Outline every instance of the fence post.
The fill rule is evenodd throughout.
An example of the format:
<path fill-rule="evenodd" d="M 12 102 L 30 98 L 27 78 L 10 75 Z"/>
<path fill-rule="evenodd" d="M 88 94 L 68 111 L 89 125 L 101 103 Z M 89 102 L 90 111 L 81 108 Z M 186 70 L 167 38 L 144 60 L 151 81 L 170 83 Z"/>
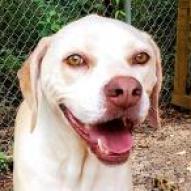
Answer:
<path fill-rule="evenodd" d="M 172 102 L 173 104 L 187 108 L 191 108 L 191 95 L 187 95 L 186 90 L 188 71 L 188 65 L 189 47 L 188 43 L 189 37 L 188 39 L 189 31 L 189 20 L 189 13 L 191 9 L 191 5 L 188 0 L 179 0 L 178 14 L 177 31 L 177 40 L 176 51 L 177 49 L 176 55 L 175 72 L 174 85 L 174 89 L 172 98 Z"/>
<path fill-rule="evenodd" d="M 131 0 L 126 0 L 125 6 L 126 16 L 126 22 L 130 24 L 131 24 Z"/>

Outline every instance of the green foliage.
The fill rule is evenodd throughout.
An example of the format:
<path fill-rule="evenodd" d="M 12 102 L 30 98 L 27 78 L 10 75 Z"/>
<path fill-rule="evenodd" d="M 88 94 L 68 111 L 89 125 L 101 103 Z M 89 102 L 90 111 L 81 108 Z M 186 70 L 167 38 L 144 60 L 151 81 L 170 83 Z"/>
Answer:
<path fill-rule="evenodd" d="M 125 14 L 123 8 L 124 0 L 112 0 L 109 5 L 103 3 L 103 0 L 98 0 L 92 3 L 91 0 L 69 0 L 27 0 L 23 1 L 15 0 L 2 0 L 0 3 L 0 14 L 2 17 L 0 21 L 0 34 L 1 38 L 0 47 L 0 66 L 1 72 L 6 73 L 9 71 L 16 71 L 19 67 L 26 56 L 34 47 L 39 39 L 43 37 L 43 36 L 47 36 L 59 30 L 62 26 L 71 21 L 91 13 L 97 13 L 101 15 L 107 14 L 107 16 L 123 19 L 125 18 Z"/>
<path fill-rule="evenodd" d="M 113 13 L 114 11 L 113 15 L 114 13 L 113 17 L 120 20 L 125 20 L 126 18 L 126 14 L 124 6 L 125 7 L 126 0 L 112 0 L 112 3 L 114 7 L 114 9 Z"/>
<path fill-rule="evenodd" d="M 8 171 L 9 167 L 7 158 L 4 153 L 0 152 L 0 172 L 3 172 Z"/>
<path fill-rule="evenodd" d="M 10 72 L 17 71 L 20 67 L 21 63 L 22 62 L 20 61 L 25 59 L 25 56 L 18 55 L 14 55 L 14 52 L 12 50 L 6 49 L 1 49 L 0 52 L 0 70 L 2 73 L 9 74 Z"/>
<path fill-rule="evenodd" d="M 21 55 L 16 55 L 16 54 L 13 50 L 5 49 L 1 49 L 0 52 L 0 82 L 1 80 L 0 87 L 0 101 L 3 106 L 1 104 L 0 108 L 1 106 L 0 116 L 2 125 L 6 126 L 12 119 L 13 115 L 10 115 L 10 112 L 14 114 L 14 112 L 13 108 L 17 106 L 22 95 L 18 94 L 18 89 L 17 72 L 20 67 L 22 62 L 25 58 L 25 56 Z M 8 115 L 4 116 L 5 112 Z"/>
<path fill-rule="evenodd" d="M 82 1 L 70 0 L 71 1 L 65 0 L 61 1 L 57 0 L 27 0 L 23 1 L 15 0 L 2 0 L 0 3 L 0 14 L 2 17 L 0 21 L 0 26 L 1 30 L 0 33 L 1 37 L 0 47 L 5 47 L 14 51 L 21 51 L 28 52 L 32 49 L 39 39 L 43 37 L 54 33 L 60 29 L 64 25 L 70 21 L 93 12 L 101 14 L 106 10 L 101 0 L 96 1 L 96 3 L 92 3 L 92 1 L 88 0 L 80 0 Z"/>
<path fill-rule="evenodd" d="M 44 36 L 48 36 L 49 34 L 54 33 L 60 29 L 64 22 L 62 15 L 61 10 L 52 3 L 50 1 L 47 5 L 44 0 L 34 0 L 34 1 L 38 6 L 38 7 L 42 12 L 40 13 L 42 14 L 39 20 L 36 30 L 40 31 L 39 32 L 39 36 L 41 37 Z M 42 9 L 43 10 L 45 11 L 43 13 Z"/>
<path fill-rule="evenodd" d="M 23 1 L 15 0 L 2 0 L 0 7 L 0 13 L 3 17 L 0 23 L 1 33 L 0 31 L 2 37 L 1 42 L 1 46 L 5 47 L 17 53 L 21 51 L 25 52 L 29 52 L 34 46 L 41 37 L 49 34 L 56 31 L 60 25 L 61 20 L 59 19 L 60 15 L 59 11 L 55 10 L 57 8 L 50 3 L 52 2 L 48 2 L 40 0 L 27 0 Z"/>

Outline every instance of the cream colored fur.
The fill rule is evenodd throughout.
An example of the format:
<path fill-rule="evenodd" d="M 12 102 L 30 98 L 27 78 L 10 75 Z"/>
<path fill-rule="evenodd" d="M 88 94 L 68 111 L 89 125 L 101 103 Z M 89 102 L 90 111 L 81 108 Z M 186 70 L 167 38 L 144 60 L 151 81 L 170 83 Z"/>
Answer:
<path fill-rule="evenodd" d="M 57 33 L 42 40 L 21 69 L 19 73 L 20 84 L 24 99 L 17 113 L 15 132 L 14 161 L 14 191 L 133 191 L 131 172 L 129 159 L 126 163 L 118 165 L 106 165 L 97 159 L 95 155 L 90 151 L 88 147 L 72 128 L 58 107 L 58 103 L 64 102 L 67 107 L 72 111 L 74 115 L 84 123 L 91 123 L 104 118 L 105 114 L 104 104 L 105 100 L 102 90 L 105 84 L 114 77 L 120 75 L 125 75 L 134 77 L 140 82 L 143 87 L 143 95 L 141 99 L 141 106 L 138 111 L 136 116 L 142 123 L 148 115 L 152 125 L 159 126 L 158 109 L 158 95 L 161 85 L 160 53 L 157 47 L 151 38 L 147 34 L 119 21 L 101 17 L 95 15 L 91 15 L 69 24 Z M 63 62 L 63 58 L 74 52 L 81 52 L 88 55 L 90 64 L 89 69 L 83 68 L 73 69 L 67 66 Z M 138 65 L 134 66 L 130 64 L 131 56 L 138 51 L 147 51 L 150 55 L 150 61 L 143 66 Z"/>

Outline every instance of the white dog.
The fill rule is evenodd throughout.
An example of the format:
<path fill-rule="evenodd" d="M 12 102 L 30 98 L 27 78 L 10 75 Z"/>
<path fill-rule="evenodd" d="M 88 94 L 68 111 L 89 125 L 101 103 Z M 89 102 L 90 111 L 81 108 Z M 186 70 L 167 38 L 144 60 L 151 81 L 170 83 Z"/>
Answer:
<path fill-rule="evenodd" d="M 17 114 L 15 136 L 14 161 L 14 191 L 132 191 L 132 181 L 128 157 L 133 145 L 133 140 L 131 131 L 134 126 L 143 122 L 147 116 L 152 126 L 159 126 L 158 105 L 158 96 L 161 86 L 161 71 L 159 50 L 149 35 L 119 21 L 94 15 L 91 15 L 71 23 L 55 34 L 47 38 L 43 38 L 18 73 L 20 84 L 24 99 Z"/>

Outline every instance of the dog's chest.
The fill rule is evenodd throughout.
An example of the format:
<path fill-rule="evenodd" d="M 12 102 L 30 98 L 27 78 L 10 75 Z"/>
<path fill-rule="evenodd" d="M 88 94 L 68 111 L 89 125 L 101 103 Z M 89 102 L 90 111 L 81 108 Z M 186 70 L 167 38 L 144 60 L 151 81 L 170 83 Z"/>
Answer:
<path fill-rule="evenodd" d="M 90 157 L 87 157 L 85 162 L 80 170 L 79 169 L 79 165 L 72 169 L 76 171 L 76 173 L 74 172 L 73 176 L 69 176 L 69 174 L 65 174 L 65 179 L 61 180 L 62 184 L 62 191 L 119 191 L 117 190 L 124 191 L 132 191 L 132 178 L 130 168 L 127 163 L 125 164 L 117 166 L 109 166 L 105 165 L 99 161 L 92 155 L 88 156 Z M 66 185 L 68 185 L 67 189 Z"/>

